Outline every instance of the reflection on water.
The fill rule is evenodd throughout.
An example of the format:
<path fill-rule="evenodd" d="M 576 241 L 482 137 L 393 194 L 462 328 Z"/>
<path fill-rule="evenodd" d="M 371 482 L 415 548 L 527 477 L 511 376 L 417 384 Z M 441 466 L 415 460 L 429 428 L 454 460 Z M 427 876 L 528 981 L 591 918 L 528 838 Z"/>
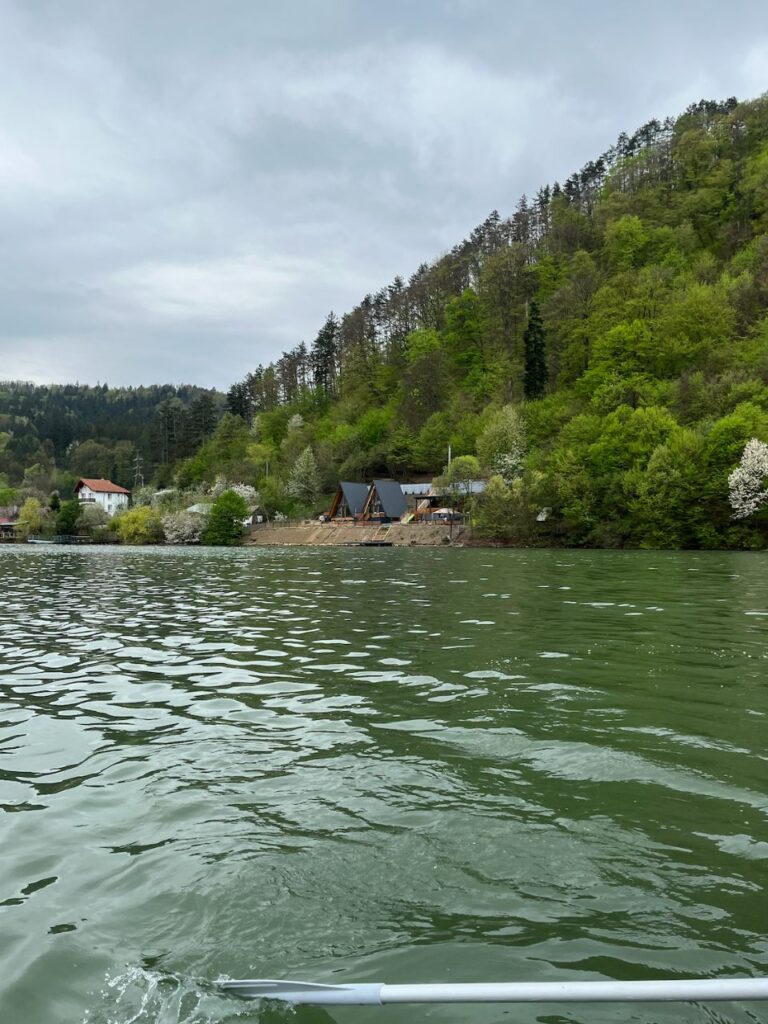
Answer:
<path fill-rule="evenodd" d="M 0 548 L 5 609 L 0 624 L 0 806 L 3 812 L 0 852 L 0 1019 L 19 1021 L 157 1022 L 392 1021 L 746 1022 L 766 1019 L 760 1006 L 313 1009 L 255 1005 L 220 996 L 213 982 L 222 975 L 389 982 L 633 978 L 768 972 L 768 755 L 768 578 L 764 555 L 514 551 L 31 549 Z"/>

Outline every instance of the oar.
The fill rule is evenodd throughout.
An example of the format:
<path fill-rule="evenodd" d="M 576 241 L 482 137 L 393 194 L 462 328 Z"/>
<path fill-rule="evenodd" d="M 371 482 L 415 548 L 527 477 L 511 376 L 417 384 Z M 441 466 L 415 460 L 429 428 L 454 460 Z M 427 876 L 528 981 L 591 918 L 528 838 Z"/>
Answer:
<path fill-rule="evenodd" d="M 591 981 L 524 983 L 387 984 L 377 983 L 331 985 L 292 981 L 260 980 L 232 980 L 218 982 L 222 990 L 247 998 L 275 999 L 297 1004 L 332 1005 L 354 1004 L 379 1005 L 395 1003 L 590 1002 L 691 1002 L 768 1000 L 768 978 L 718 978 L 705 979 L 645 981 Z"/>

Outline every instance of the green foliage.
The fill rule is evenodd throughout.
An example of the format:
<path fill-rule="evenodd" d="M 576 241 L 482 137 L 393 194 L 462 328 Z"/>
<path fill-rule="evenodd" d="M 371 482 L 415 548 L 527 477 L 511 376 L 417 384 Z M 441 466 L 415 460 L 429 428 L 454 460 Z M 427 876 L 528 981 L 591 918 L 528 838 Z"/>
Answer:
<path fill-rule="evenodd" d="M 544 393 L 548 378 L 548 372 L 546 360 L 545 339 L 543 325 L 538 305 L 535 300 L 531 300 L 527 326 L 524 335 L 525 366 L 524 377 L 524 393 L 526 398 L 531 400 L 541 398 Z"/>
<path fill-rule="evenodd" d="M 17 532 L 22 537 L 26 537 L 33 536 L 42 532 L 45 524 L 45 512 L 39 499 L 35 497 L 28 497 L 21 507 L 17 521 Z"/>
<path fill-rule="evenodd" d="M 122 543 L 132 545 L 156 544 L 162 541 L 163 536 L 160 512 L 147 505 L 130 509 L 113 517 L 110 523 L 110 529 L 114 531 Z"/>
<path fill-rule="evenodd" d="M 60 507 L 56 516 L 56 533 L 62 535 L 69 535 L 75 533 L 81 516 L 82 506 L 78 499 L 71 499 L 60 504 Z"/>
<path fill-rule="evenodd" d="M 476 498 L 473 504 L 473 529 L 479 537 L 493 540 L 508 541 L 513 539 L 515 527 L 515 509 L 511 491 L 499 474 L 490 478 L 484 493 Z"/>
<path fill-rule="evenodd" d="M 481 463 L 487 469 L 499 474 L 507 484 L 522 471 L 526 452 L 526 427 L 522 413 L 517 407 L 508 404 L 493 414 L 477 441 L 477 453 Z"/>
<path fill-rule="evenodd" d="M 131 487 L 135 452 L 141 453 L 154 486 L 208 489 L 218 475 L 257 486 L 269 514 L 307 511 L 341 479 L 437 474 L 451 445 L 459 473 L 462 457 L 476 458 L 494 480 L 474 503 L 477 530 L 502 542 L 705 547 L 768 545 L 768 519 L 734 524 L 728 503 L 728 478 L 749 440 L 768 441 L 768 95 L 748 103 L 701 101 L 674 120 L 648 122 L 566 180 L 521 200 L 507 220 L 494 211 L 465 239 L 430 264 L 366 297 L 341 318 L 329 314 L 309 348 L 301 342 L 269 366 L 258 366 L 228 392 L 229 411 L 219 420 L 223 396 L 192 389 L 41 388 L 0 382 L 0 474 L 26 497 L 44 498 L 54 489 L 71 494 L 73 473 L 111 476 Z"/>
<path fill-rule="evenodd" d="M 204 544 L 215 546 L 229 546 L 238 542 L 242 536 L 244 519 L 248 513 L 248 508 L 244 499 L 234 491 L 224 491 L 213 504 L 202 538 Z"/>

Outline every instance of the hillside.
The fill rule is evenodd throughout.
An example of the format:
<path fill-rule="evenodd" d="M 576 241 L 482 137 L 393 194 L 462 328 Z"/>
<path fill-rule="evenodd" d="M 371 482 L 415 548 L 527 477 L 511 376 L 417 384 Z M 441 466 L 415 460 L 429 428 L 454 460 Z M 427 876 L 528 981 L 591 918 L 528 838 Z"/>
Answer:
<path fill-rule="evenodd" d="M 675 119 L 649 122 L 568 179 L 520 200 L 509 219 L 494 213 L 465 240 L 439 259 L 372 295 L 339 319 L 330 314 L 311 347 L 299 346 L 232 387 L 228 403 L 258 437 L 245 471 L 260 478 L 269 459 L 268 495 L 278 505 L 298 452 L 311 445 L 324 491 L 342 478 L 439 473 L 448 453 L 478 457 L 482 473 L 499 475 L 476 518 L 484 534 L 517 542 L 665 546 L 763 546 L 766 536 L 757 516 L 740 525 L 732 521 L 726 480 L 750 437 L 768 438 L 768 97 L 749 102 L 700 102 Z M 213 471 L 205 449 L 181 471 L 187 483 Z M 544 525 L 535 516 L 544 506 L 552 510 Z M 240 458 L 248 448 L 243 427 Z"/>
<path fill-rule="evenodd" d="M 768 442 L 768 96 L 747 103 L 701 101 L 676 118 L 650 122 L 568 178 L 521 200 L 507 219 L 494 212 L 460 244 L 406 280 L 399 278 L 339 318 L 330 313 L 311 345 L 300 344 L 268 366 L 259 366 L 229 389 L 226 415 L 217 423 L 216 395 L 198 390 L 0 387 L 0 472 L 18 484 L 34 464 L 110 476 L 127 484 L 136 451 L 156 486 L 203 492 L 219 477 L 258 486 L 264 506 L 287 514 L 317 510 L 340 478 L 433 476 L 444 471 L 450 444 L 454 476 L 484 474 L 490 481 L 485 497 L 476 502 L 474 521 L 480 536 L 515 543 L 617 546 L 764 547 L 768 534 L 762 512 L 735 522 L 728 500 L 728 478 L 751 437 Z"/>
<path fill-rule="evenodd" d="M 214 429 L 224 397 L 198 387 L 169 385 L 131 388 L 110 388 L 106 385 L 58 385 L 42 386 L 16 381 L 0 382 L 0 481 L 41 497 L 53 489 L 69 490 L 72 478 L 81 475 L 110 478 L 125 487 L 132 487 L 138 470 L 145 478 L 162 477 L 172 463 L 194 451 Z"/>

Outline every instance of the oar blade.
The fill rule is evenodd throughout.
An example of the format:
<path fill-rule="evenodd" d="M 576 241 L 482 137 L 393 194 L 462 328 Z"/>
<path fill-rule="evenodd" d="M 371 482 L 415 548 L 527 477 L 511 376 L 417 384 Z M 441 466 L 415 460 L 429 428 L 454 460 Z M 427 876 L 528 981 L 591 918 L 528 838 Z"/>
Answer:
<path fill-rule="evenodd" d="M 380 993 L 382 985 L 377 983 L 369 984 L 330 985 L 284 980 L 259 979 L 219 981 L 219 986 L 223 991 L 245 998 L 279 1000 L 296 1004 L 329 1005 L 381 1005 Z"/>

